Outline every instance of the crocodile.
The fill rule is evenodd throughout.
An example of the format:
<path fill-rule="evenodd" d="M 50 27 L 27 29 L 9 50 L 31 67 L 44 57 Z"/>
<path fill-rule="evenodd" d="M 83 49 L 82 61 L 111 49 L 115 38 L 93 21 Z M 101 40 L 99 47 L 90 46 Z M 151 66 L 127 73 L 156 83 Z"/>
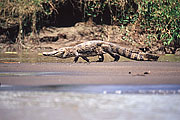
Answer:
<path fill-rule="evenodd" d="M 74 46 L 68 47 L 63 47 L 57 50 L 55 50 L 51 52 L 45 52 L 41 53 L 45 56 L 48 56 L 57 57 L 65 59 L 66 58 L 75 57 L 74 60 L 74 62 L 77 62 L 79 58 L 80 57 L 85 60 L 85 61 L 90 62 L 88 58 L 86 57 L 94 56 L 98 56 L 99 60 L 96 61 L 99 62 L 103 62 L 104 60 L 104 54 L 108 53 L 108 54 L 114 58 L 114 61 L 118 61 L 120 58 L 120 56 L 123 56 L 133 60 L 144 61 L 157 61 L 159 57 L 159 56 L 148 53 L 142 52 L 135 52 L 132 50 L 118 45 L 110 42 L 107 42 L 99 40 L 92 40 L 94 41 L 90 41 L 78 44 Z"/>

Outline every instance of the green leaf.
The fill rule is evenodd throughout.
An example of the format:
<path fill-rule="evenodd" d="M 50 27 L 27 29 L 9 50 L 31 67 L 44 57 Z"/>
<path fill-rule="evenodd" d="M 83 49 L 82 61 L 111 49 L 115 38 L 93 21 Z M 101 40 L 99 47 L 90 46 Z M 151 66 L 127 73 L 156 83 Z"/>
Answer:
<path fill-rule="evenodd" d="M 91 16 L 93 15 L 89 13 L 86 15 Z"/>
<path fill-rule="evenodd" d="M 173 40 L 173 37 L 172 37 L 169 39 L 168 40 L 167 44 L 170 45 L 170 44 Z"/>

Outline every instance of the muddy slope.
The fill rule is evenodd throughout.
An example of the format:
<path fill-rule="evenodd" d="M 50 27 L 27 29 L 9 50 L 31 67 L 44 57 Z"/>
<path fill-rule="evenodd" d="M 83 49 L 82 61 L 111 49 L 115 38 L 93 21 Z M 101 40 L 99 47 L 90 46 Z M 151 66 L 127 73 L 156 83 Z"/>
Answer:
<path fill-rule="evenodd" d="M 147 39 L 148 34 L 141 34 L 138 28 L 133 27 L 135 26 L 130 26 L 122 28 L 118 26 L 100 25 L 96 25 L 92 23 L 84 22 L 79 22 L 81 23 L 76 23 L 75 26 L 71 27 L 57 28 L 51 27 L 53 28 L 45 28 L 41 30 L 39 36 L 39 40 L 41 43 L 41 48 L 49 48 L 55 49 L 66 46 L 72 46 L 86 41 L 95 40 L 100 40 L 112 42 L 121 45 L 121 46 L 133 49 L 135 51 L 142 51 L 157 54 L 170 54 L 175 53 L 175 49 L 171 48 L 165 48 L 163 45 L 153 38 L 150 40 Z"/>
<path fill-rule="evenodd" d="M 101 40 L 115 43 L 120 45 L 121 46 L 125 47 L 130 48 L 135 51 L 141 51 L 156 54 L 172 54 L 176 53 L 176 55 L 180 55 L 180 50 L 172 47 L 166 47 L 159 41 L 154 38 L 152 38 L 148 39 L 148 34 L 144 34 L 137 26 L 135 28 L 135 25 L 131 25 L 124 27 L 108 25 L 95 25 L 93 22 L 89 21 L 87 22 L 80 22 L 71 27 L 59 27 L 61 28 L 53 27 L 43 28 L 36 37 L 32 36 L 33 35 L 26 36 L 24 42 L 27 49 L 30 49 L 44 51 L 48 50 L 57 49 L 61 47 L 69 46 L 73 46 L 80 43 L 87 41 L 94 40 Z M 0 49 L 4 49 L 1 51 L 14 51 L 14 49 L 18 46 L 15 44 L 10 44 L 12 45 L 6 44 L 0 44 Z M 33 43 L 33 41 L 39 41 L 39 43 Z M 6 37 L 7 36 L 2 36 L 4 41 Z"/>

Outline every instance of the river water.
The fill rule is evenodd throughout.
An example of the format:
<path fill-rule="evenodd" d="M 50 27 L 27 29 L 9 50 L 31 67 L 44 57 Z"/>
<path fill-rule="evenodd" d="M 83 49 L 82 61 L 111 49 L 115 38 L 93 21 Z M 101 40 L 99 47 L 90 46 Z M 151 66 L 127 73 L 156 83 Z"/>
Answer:
<path fill-rule="evenodd" d="M 41 120 L 39 119 L 48 120 L 87 120 L 171 120 L 179 120 L 180 116 L 180 85 L 165 85 L 148 86 L 150 85 L 135 86 L 127 85 L 129 86 L 117 85 L 82 85 L 48 86 L 38 86 L 34 87 L 20 86 L 6 86 L 2 85 L 0 91 L 0 112 L 1 120 Z"/>

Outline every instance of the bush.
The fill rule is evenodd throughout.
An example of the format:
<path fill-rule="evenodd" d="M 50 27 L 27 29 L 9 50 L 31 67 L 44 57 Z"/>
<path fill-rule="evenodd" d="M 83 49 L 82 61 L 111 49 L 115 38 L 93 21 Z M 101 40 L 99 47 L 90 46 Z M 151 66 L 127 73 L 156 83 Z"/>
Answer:
<path fill-rule="evenodd" d="M 134 0 L 87 0 L 84 4 L 85 16 L 88 17 L 95 18 L 99 18 L 101 19 L 101 23 L 105 23 L 108 15 L 110 19 L 110 23 L 108 24 L 125 25 L 126 25 L 132 22 L 135 22 L 136 19 L 133 19 L 137 16 L 133 16 L 134 12 L 135 14 L 137 10 L 137 4 L 134 3 Z"/>
<path fill-rule="evenodd" d="M 56 8 L 57 0 L 1 0 L 0 5 L 0 20 L 1 22 L 0 27 L 3 28 L 9 28 L 16 25 L 19 26 L 19 31 L 18 38 L 16 42 L 19 43 L 21 43 L 23 39 L 24 33 L 24 27 L 29 26 L 27 27 L 31 27 L 31 30 L 33 34 L 36 34 L 36 24 L 41 16 L 50 15 Z M 63 0 L 58 0 L 61 2 L 63 2 Z"/>
<path fill-rule="evenodd" d="M 175 44 L 173 45 L 180 44 L 180 1 L 178 0 L 120 0 L 1 0 L 0 5 L 0 27 L 5 28 L 11 27 L 11 26 L 15 25 L 19 26 L 19 33 L 18 37 L 17 42 L 22 42 L 24 33 L 24 28 L 27 26 L 31 26 L 31 32 L 36 35 L 37 23 L 41 24 L 40 20 L 43 19 L 44 21 L 44 16 L 52 15 L 53 11 L 58 12 L 56 9 L 60 7 L 61 2 L 61 5 L 65 2 L 69 1 L 75 9 L 80 9 L 83 14 L 85 20 L 86 19 L 91 18 L 95 19 L 99 18 L 101 24 L 105 23 L 119 25 L 126 25 L 130 24 L 139 23 L 141 28 L 144 32 L 149 34 L 150 36 L 149 38 L 153 37 L 161 41 L 166 45 Z M 105 22 L 107 19 L 108 15 L 109 22 Z"/>
<path fill-rule="evenodd" d="M 140 23 L 140 27 L 144 32 L 149 34 L 149 38 L 155 37 L 158 40 L 160 40 L 165 44 L 163 45 L 178 44 L 180 45 L 180 1 L 178 0 L 135 0 L 135 3 L 134 0 L 108 0 L 100 1 L 90 0 L 86 2 L 85 8 L 85 12 L 86 16 L 90 17 L 95 18 L 105 13 L 104 12 L 108 7 L 109 11 L 111 20 L 111 24 L 122 25 L 127 25 L 130 23 Z M 103 23 L 103 18 L 102 21 Z"/>
<path fill-rule="evenodd" d="M 173 40 L 173 43 L 180 43 L 180 2 L 179 0 L 152 0 L 154 1 L 148 0 L 141 0 L 141 2 L 139 2 L 139 21 L 141 25 L 141 27 L 145 32 L 150 33 L 148 34 L 154 33 L 155 37 L 160 40 L 165 44 L 163 45 L 170 45 L 172 42 Z"/>

